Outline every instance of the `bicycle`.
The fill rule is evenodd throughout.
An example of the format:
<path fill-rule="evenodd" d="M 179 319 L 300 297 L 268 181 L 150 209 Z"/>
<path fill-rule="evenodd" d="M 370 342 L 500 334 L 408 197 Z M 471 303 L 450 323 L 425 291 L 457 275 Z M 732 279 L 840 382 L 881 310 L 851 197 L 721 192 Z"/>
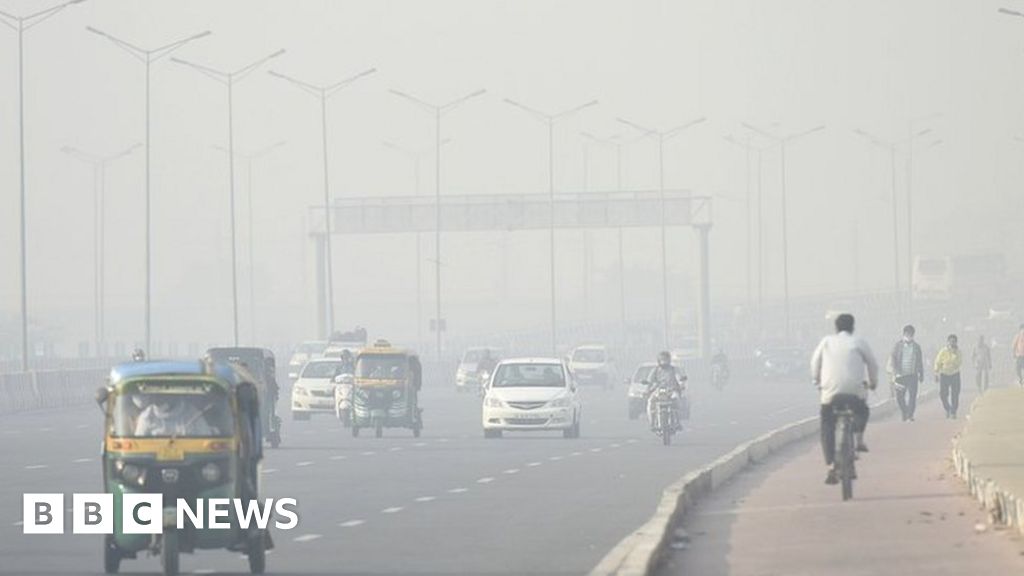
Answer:
<path fill-rule="evenodd" d="M 836 456 L 836 468 L 842 490 L 842 500 L 846 501 L 853 498 L 853 481 L 856 477 L 855 463 L 856 459 L 856 446 L 854 430 L 855 416 L 852 410 L 848 407 L 843 407 L 835 412 L 837 422 L 839 445 Z"/>

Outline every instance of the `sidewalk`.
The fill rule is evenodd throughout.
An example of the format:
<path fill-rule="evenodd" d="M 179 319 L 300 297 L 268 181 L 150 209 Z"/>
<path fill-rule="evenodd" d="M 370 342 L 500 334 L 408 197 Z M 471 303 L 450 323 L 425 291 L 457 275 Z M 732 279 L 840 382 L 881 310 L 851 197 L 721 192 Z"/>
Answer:
<path fill-rule="evenodd" d="M 900 575 L 1024 574 L 1024 543 L 1009 530 L 996 530 L 987 524 L 987 516 L 956 476 L 951 459 L 951 440 L 964 422 L 946 420 L 937 401 L 919 406 L 916 423 L 902 423 L 897 417 L 870 424 L 866 440 L 873 451 L 860 459 L 854 500 L 843 504 L 838 486 L 826 486 L 823 481 L 826 472 L 818 442 L 800 442 L 744 473 L 696 506 L 683 520 L 689 541 L 664 564 L 661 575 L 713 576 L 724 575 Z"/>

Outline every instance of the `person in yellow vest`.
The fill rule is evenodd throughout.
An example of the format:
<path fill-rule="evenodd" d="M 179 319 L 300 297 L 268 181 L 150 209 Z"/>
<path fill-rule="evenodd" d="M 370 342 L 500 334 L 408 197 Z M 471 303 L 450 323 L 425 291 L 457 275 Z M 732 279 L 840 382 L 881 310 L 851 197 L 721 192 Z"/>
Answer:
<path fill-rule="evenodd" d="M 958 346 L 958 340 L 956 334 L 950 334 L 947 339 L 947 345 L 940 350 L 936 357 L 934 364 L 935 377 L 939 384 L 941 401 L 946 412 L 946 418 L 955 419 L 957 413 L 961 388 L 961 377 L 962 353 Z"/>

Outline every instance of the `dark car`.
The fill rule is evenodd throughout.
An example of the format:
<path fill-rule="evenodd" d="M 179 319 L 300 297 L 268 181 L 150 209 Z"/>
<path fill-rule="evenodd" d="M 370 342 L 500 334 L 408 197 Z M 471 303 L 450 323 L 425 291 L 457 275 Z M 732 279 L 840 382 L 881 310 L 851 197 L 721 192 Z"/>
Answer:
<path fill-rule="evenodd" d="M 792 379 L 809 373 L 809 352 L 799 348 L 773 348 L 771 349 L 759 350 L 755 352 L 758 369 L 763 377 L 767 379 Z"/>

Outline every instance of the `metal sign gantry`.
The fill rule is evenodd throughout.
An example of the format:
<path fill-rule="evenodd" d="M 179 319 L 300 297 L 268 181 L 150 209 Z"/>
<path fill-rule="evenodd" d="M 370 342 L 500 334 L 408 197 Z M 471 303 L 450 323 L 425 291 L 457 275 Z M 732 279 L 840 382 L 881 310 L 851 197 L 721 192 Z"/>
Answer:
<path fill-rule="evenodd" d="M 709 234 L 712 224 L 712 201 L 710 197 L 692 195 L 688 190 L 666 190 L 663 197 L 659 191 L 637 191 L 555 193 L 553 202 L 548 194 L 464 195 L 442 196 L 440 219 L 442 232 L 516 231 L 547 230 L 553 226 L 557 230 L 691 227 L 698 232 L 700 258 L 698 331 L 702 355 L 707 355 L 710 350 Z M 435 232 L 437 206 L 430 196 L 388 196 L 335 199 L 331 206 L 331 234 L 350 235 L 391 234 Z M 326 328 L 326 301 L 325 284 L 323 206 L 309 207 L 319 222 L 310 233 L 317 245 L 318 326 L 322 334 Z"/>

